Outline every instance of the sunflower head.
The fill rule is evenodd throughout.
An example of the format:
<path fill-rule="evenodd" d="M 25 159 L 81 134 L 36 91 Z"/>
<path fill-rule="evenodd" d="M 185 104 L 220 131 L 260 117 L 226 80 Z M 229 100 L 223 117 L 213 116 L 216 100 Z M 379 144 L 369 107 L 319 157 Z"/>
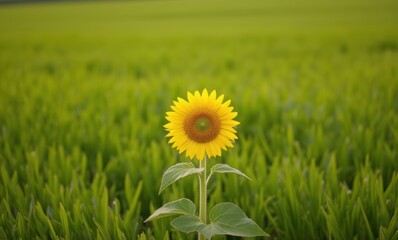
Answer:
<path fill-rule="evenodd" d="M 187 156 L 191 159 L 195 157 L 199 160 L 203 160 L 206 154 L 209 157 L 221 156 L 221 149 L 226 150 L 226 147 L 233 147 L 232 142 L 237 139 L 235 127 L 240 123 L 232 119 L 237 116 L 237 112 L 233 112 L 233 107 L 229 106 L 231 101 L 223 102 L 224 95 L 217 97 L 215 89 L 209 94 L 205 88 L 200 95 L 200 91 L 195 91 L 194 94 L 188 92 L 187 95 L 188 100 L 178 98 L 171 107 L 173 111 L 167 112 L 166 118 L 169 122 L 164 126 L 168 132 L 167 136 L 172 138 L 168 141 L 181 153 L 185 151 Z"/>

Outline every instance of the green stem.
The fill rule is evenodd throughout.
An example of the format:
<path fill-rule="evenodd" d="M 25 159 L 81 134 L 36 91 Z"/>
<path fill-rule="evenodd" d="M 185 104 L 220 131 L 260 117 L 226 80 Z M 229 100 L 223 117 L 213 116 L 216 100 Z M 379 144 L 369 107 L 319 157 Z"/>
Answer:
<path fill-rule="evenodd" d="M 199 162 L 199 167 L 204 169 L 205 170 L 200 173 L 199 184 L 200 191 L 199 208 L 199 216 L 202 223 L 206 224 L 207 220 L 207 191 L 206 172 L 206 165 L 207 157 L 205 156 L 203 160 Z M 204 240 L 206 239 L 204 235 L 199 234 L 198 239 L 200 240 Z"/>

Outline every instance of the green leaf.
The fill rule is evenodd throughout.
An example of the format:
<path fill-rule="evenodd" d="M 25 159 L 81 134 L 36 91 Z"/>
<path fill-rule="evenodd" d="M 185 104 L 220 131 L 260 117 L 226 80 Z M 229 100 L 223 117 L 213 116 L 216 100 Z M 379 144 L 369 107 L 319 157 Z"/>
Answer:
<path fill-rule="evenodd" d="M 245 174 L 240 171 L 239 170 L 232 167 L 227 164 L 216 164 L 211 168 L 211 172 L 208 177 L 207 181 L 208 181 L 213 173 L 234 173 L 244 177 L 250 180 L 253 180 Z"/>
<path fill-rule="evenodd" d="M 179 163 L 170 167 L 171 168 L 167 169 L 162 178 L 161 186 L 159 192 L 159 194 L 167 187 L 169 186 L 176 181 L 180 179 L 190 175 L 199 173 L 203 171 L 205 169 L 200 168 L 196 168 L 191 162 L 182 162 L 184 163 Z"/>
<path fill-rule="evenodd" d="M 184 215 L 189 214 L 191 215 L 195 214 L 196 208 L 196 207 L 192 201 L 188 199 L 184 198 L 168 203 L 167 203 L 160 208 L 155 211 L 152 215 L 145 220 L 145 222 L 151 221 L 157 219 L 174 215 L 179 215 L 183 214 Z"/>
<path fill-rule="evenodd" d="M 224 234 L 236 236 L 247 237 L 264 236 L 268 236 L 253 220 L 249 219 L 241 209 L 236 205 L 232 203 L 221 203 L 215 206 L 210 212 L 209 216 L 211 223 L 211 227 L 207 229 L 205 236 L 211 236 L 219 234 Z"/>
<path fill-rule="evenodd" d="M 64 235 L 67 240 L 71 239 L 69 227 L 68 218 L 67 214 L 62 203 L 60 203 L 59 212 Z"/>
<path fill-rule="evenodd" d="M 270 236 L 262 230 L 253 220 L 249 219 L 239 207 L 232 203 L 220 203 L 213 208 L 210 212 L 210 225 L 203 224 L 197 216 L 191 215 L 184 215 L 176 218 L 170 223 L 173 227 L 180 231 L 188 233 L 195 231 L 204 235 L 207 239 L 211 239 L 215 235 L 230 235 L 244 237 L 266 236 Z"/>
<path fill-rule="evenodd" d="M 193 231 L 201 232 L 204 228 L 208 227 L 206 225 L 202 223 L 200 219 L 195 215 L 183 215 L 181 216 L 180 216 L 171 221 L 171 225 L 178 230 L 186 233 L 195 232 Z"/>

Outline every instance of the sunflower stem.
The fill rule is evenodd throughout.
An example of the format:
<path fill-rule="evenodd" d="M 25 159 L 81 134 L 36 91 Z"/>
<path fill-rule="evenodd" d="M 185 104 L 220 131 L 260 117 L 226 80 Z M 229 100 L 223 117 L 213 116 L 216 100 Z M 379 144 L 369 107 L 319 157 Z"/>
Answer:
<path fill-rule="evenodd" d="M 206 166 L 207 158 L 205 154 L 204 160 L 199 161 L 199 167 L 205 169 L 200 173 L 199 184 L 200 193 L 199 196 L 199 217 L 202 222 L 202 223 L 206 224 L 207 222 L 207 190 L 206 171 Z M 204 240 L 206 239 L 204 235 L 200 234 L 198 234 L 198 239 L 200 240 Z"/>

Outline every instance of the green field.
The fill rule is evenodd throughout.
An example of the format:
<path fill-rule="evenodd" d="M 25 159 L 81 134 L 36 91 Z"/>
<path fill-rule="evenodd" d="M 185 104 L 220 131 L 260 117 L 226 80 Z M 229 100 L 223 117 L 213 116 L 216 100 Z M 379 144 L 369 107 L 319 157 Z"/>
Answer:
<path fill-rule="evenodd" d="M 195 239 L 196 235 L 179 233 L 171 228 L 168 219 L 142 223 L 150 214 L 166 202 L 185 197 L 198 201 L 197 180 L 190 176 L 158 194 L 162 174 L 171 165 L 188 159 L 171 148 L 165 137 L 165 113 L 177 97 L 186 97 L 186 92 L 205 88 L 225 94 L 239 114 L 238 142 L 220 158 L 210 160 L 208 164 L 226 163 L 245 172 L 254 181 L 246 181 L 235 175 L 218 175 L 209 185 L 209 207 L 224 200 L 236 203 L 274 239 L 398 239 L 398 1 L 255 1 L 218 1 L 200 1 L 74 2 L 0 5 L 0 239 Z M 237 239 L 229 236 L 215 239 Z"/>

